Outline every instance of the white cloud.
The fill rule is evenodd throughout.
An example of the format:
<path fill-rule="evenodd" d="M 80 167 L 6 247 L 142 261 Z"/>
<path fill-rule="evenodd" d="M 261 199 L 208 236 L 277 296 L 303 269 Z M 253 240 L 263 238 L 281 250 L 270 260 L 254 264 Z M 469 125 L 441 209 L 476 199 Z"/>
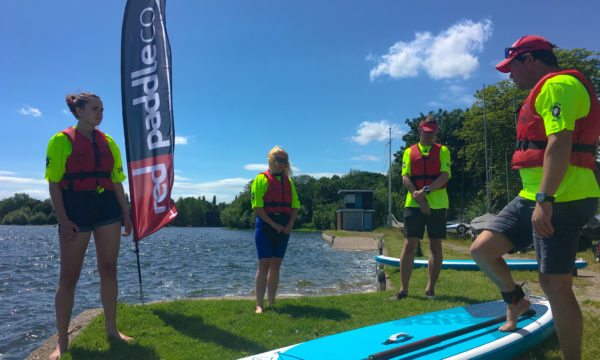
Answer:
<path fill-rule="evenodd" d="M 190 139 L 190 137 L 184 136 L 175 136 L 175 144 L 178 145 L 186 145 Z"/>
<path fill-rule="evenodd" d="M 392 137 L 396 138 L 404 134 L 404 132 L 400 130 L 398 126 L 394 124 L 389 124 L 386 120 L 382 120 L 378 122 L 372 122 L 366 121 L 361 123 L 357 131 L 357 135 L 351 137 L 351 140 L 361 145 L 365 145 L 372 141 L 387 141 L 389 138 L 389 129 L 391 125 L 392 131 Z"/>
<path fill-rule="evenodd" d="M 242 167 L 246 170 L 262 172 L 268 169 L 268 165 L 266 164 L 247 164 Z"/>
<path fill-rule="evenodd" d="M 369 161 L 378 162 L 380 159 L 377 157 L 373 155 L 370 155 L 364 154 L 356 157 L 352 157 L 351 160 L 356 161 Z"/>
<path fill-rule="evenodd" d="M 433 107 L 438 107 L 442 108 L 450 105 L 455 106 L 457 105 L 466 107 L 470 107 L 475 101 L 475 97 L 467 91 L 467 89 L 463 86 L 455 84 L 450 84 L 442 87 L 439 98 L 428 103 Z"/>
<path fill-rule="evenodd" d="M 40 117 L 42 114 L 40 110 L 36 108 L 34 108 L 30 106 L 25 106 L 19 110 L 19 113 L 23 115 L 30 115 L 34 117 Z"/>
<path fill-rule="evenodd" d="M 5 176 L 8 175 L 17 175 L 13 172 L 7 171 L 0 171 L 0 199 L 7 198 L 12 196 L 17 193 L 25 193 L 36 199 L 44 200 L 49 198 L 48 183 L 42 177 L 38 178 L 30 178 L 14 176 Z"/>
<path fill-rule="evenodd" d="M 212 199 L 213 196 L 216 196 L 218 202 L 231 202 L 239 193 L 243 191 L 245 185 L 253 179 L 241 178 L 233 178 L 201 183 L 188 182 L 178 181 L 176 177 L 173 187 L 171 197 L 174 199 L 189 197 L 197 197 L 204 196 L 208 199 Z"/>
<path fill-rule="evenodd" d="M 459 77 L 467 79 L 478 66 L 478 58 L 472 54 L 483 51 L 483 44 L 492 35 L 492 22 L 487 19 L 476 23 L 470 20 L 462 20 L 436 36 L 428 32 L 416 32 L 414 40 L 409 43 L 400 41 L 391 46 L 388 53 L 377 58 L 378 63 L 370 72 L 371 81 L 386 75 L 394 78 L 417 77 L 421 71 L 425 71 L 431 78 L 436 79 Z"/>

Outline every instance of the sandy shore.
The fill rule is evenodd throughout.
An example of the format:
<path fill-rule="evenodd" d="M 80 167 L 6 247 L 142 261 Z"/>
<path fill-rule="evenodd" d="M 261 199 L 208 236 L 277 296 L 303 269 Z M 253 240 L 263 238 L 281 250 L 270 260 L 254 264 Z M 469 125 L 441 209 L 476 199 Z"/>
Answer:
<path fill-rule="evenodd" d="M 324 232 L 322 235 L 323 240 L 324 240 L 331 244 L 333 249 L 340 250 L 357 250 L 376 251 L 378 250 L 379 238 L 382 238 L 383 234 L 373 233 L 368 233 L 368 236 L 336 236 L 329 233 Z"/>

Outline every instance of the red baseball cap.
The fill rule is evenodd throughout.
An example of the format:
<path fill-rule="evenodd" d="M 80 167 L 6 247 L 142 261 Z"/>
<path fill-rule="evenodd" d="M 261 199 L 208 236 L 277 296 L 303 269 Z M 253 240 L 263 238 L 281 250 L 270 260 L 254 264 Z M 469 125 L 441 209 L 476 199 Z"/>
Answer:
<path fill-rule="evenodd" d="M 542 37 L 534 35 L 528 35 L 522 37 L 518 40 L 510 47 L 505 49 L 505 58 L 503 61 L 496 65 L 496 69 L 501 72 L 506 73 L 510 72 L 509 63 L 519 54 L 536 50 L 546 50 L 553 51 L 553 45 L 549 41 Z"/>
<path fill-rule="evenodd" d="M 437 123 L 433 122 L 421 122 L 420 125 L 419 125 L 422 130 L 428 132 L 435 132 L 438 130 L 438 126 Z"/>

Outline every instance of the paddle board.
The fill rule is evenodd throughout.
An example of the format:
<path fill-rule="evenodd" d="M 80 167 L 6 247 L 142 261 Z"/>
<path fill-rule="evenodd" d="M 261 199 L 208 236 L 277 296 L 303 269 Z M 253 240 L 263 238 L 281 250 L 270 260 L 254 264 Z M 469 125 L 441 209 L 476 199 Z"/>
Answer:
<path fill-rule="evenodd" d="M 471 270 L 479 270 L 479 267 L 474 260 L 443 260 L 442 265 L 442 269 Z M 537 260 L 506 260 L 508 267 L 515 270 L 538 270 L 538 264 Z M 381 255 L 375 257 L 375 261 L 392 266 L 399 267 L 400 263 L 400 259 Z M 428 259 L 414 259 L 414 268 L 428 267 Z M 584 268 L 588 265 L 586 261 L 580 258 L 575 261 L 575 268 L 578 269 Z"/>
<path fill-rule="evenodd" d="M 496 318 L 506 315 L 506 304 L 502 301 L 493 301 L 438 311 L 361 328 L 316 339 L 241 359 L 239 360 L 355 360 L 367 359 L 371 355 L 397 347 L 425 340 L 433 336 L 438 337 L 480 324 L 491 321 Z M 540 298 L 534 301 L 532 297 L 532 309 L 536 312 L 532 317 L 520 317 L 517 330 L 513 332 L 501 332 L 496 329 L 504 322 L 459 335 L 400 356 L 392 357 L 393 360 L 406 359 L 435 360 L 446 359 L 458 360 L 467 359 L 509 359 L 522 353 L 535 346 L 552 334 L 554 330 L 553 319 L 549 304 L 546 299 Z M 394 335 L 398 335 L 396 341 L 386 341 Z"/>

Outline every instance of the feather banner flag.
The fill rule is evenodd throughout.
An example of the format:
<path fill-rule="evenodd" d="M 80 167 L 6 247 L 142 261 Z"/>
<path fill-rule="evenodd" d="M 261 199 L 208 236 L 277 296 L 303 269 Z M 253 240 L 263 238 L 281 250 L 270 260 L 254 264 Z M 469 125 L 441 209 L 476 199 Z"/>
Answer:
<path fill-rule="evenodd" d="M 123 117 L 129 180 L 129 188 L 133 215 L 134 239 L 135 243 L 166 225 L 176 217 L 177 211 L 171 199 L 171 192 L 174 180 L 174 167 L 173 160 L 175 139 L 171 84 L 171 51 L 167 35 L 165 16 L 165 0 L 127 0 L 122 29 L 121 56 L 121 77 Z"/>

